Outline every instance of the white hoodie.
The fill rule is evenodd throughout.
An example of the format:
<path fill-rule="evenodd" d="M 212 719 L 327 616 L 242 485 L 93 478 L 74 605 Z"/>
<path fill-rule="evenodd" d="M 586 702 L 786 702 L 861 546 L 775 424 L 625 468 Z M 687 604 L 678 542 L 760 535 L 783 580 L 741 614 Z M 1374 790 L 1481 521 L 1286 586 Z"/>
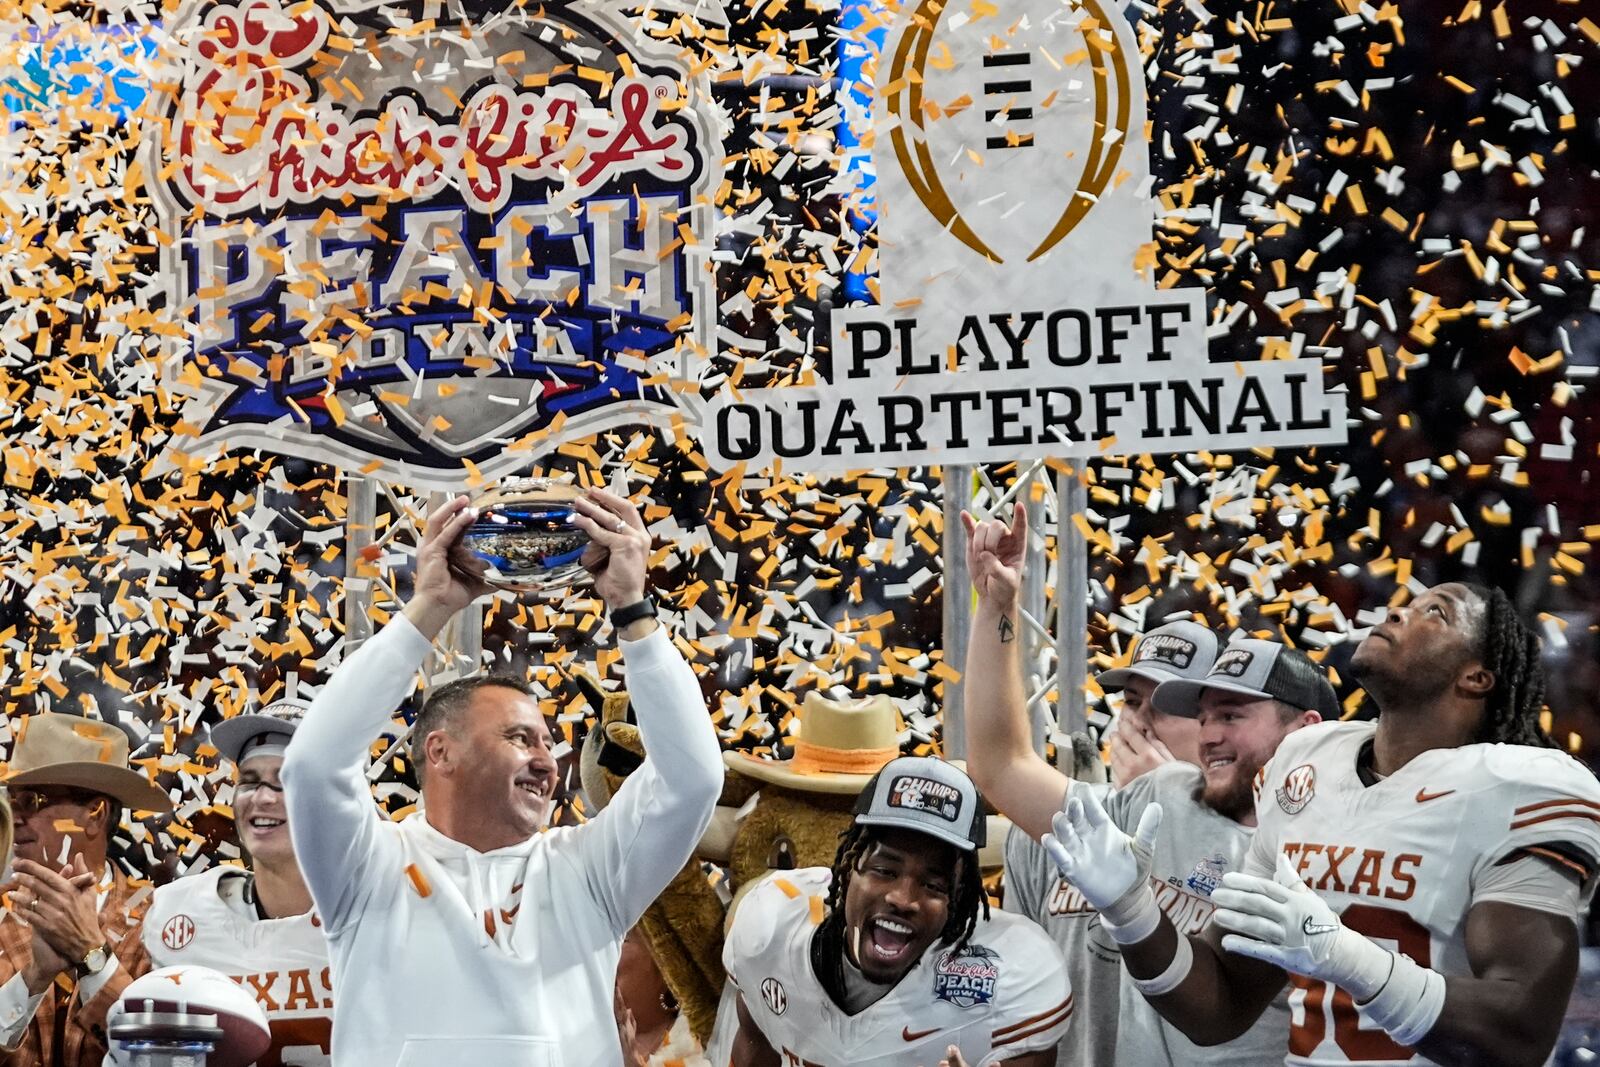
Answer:
<path fill-rule="evenodd" d="M 479 852 L 436 831 L 422 814 L 395 824 L 375 808 L 364 772 L 370 747 L 406 695 L 431 643 L 400 615 L 341 666 L 307 713 L 287 751 L 281 772 L 295 850 L 328 936 L 334 979 L 333 1063 L 342 1067 L 613 1067 L 622 1060 L 612 998 L 622 937 L 687 860 L 712 816 L 723 780 L 719 746 L 695 677 L 661 627 L 639 642 L 622 642 L 628 683 L 649 757 L 594 819 L 580 827 L 554 829 L 492 852 Z"/>

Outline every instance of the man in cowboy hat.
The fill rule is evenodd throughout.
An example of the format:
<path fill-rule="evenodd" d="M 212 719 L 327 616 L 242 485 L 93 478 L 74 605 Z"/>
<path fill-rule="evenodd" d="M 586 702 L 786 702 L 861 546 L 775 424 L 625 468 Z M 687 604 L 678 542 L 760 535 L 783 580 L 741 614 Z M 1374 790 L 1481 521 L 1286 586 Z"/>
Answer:
<path fill-rule="evenodd" d="M 171 883 L 155 891 L 143 928 L 143 942 L 153 966 L 199 965 L 229 976 L 254 995 L 267 1016 L 273 1044 L 261 1062 L 320 1067 L 331 1062 L 332 994 L 326 943 L 292 847 L 279 772 L 286 748 L 308 706 L 285 698 L 257 712 L 228 718 L 211 730 L 210 742 L 235 768 L 233 803 L 238 837 L 248 857 L 249 870 L 223 865 Z"/>
<path fill-rule="evenodd" d="M 129 766 L 129 739 L 115 724 L 62 714 L 44 713 L 22 720 L 5 780 L 16 819 L 15 880 L 11 883 L 10 912 L 0 929 L 0 1067 L 98 1067 L 107 1051 L 103 1029 L 106 1013 L 145 962 L 138 935 L 139 919 L 128 908 L 130 891 L 126 875 L 107 864 L 107 847 L 124 810 L 170 813 L 172 799 Z"/>

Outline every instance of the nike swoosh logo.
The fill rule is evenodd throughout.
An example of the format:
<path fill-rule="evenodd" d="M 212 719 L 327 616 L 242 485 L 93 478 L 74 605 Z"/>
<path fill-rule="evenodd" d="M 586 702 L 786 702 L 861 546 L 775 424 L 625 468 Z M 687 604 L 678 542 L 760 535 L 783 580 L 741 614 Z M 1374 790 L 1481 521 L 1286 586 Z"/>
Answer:
<path fill-rule="evenodd" d="M 1339 924 L 1323 924 L 1315 922 L 1310 915 L 1303 920 L 1302 929 L 1306 935 L 1311 936 L 1333 933 L 1340 929 Z"/>
<path fill-rule="evenodd" d="M 1418 804 L 1426 803 L 1455 793 L 1455 789 L 1447 790 L 1435 793 L 1429 793 L 1424 789 L 1419 789 L 1416 795 L 1415 799 Z"/>
<path fill-rule="evenodd" d="M 913 1032 L 908 1027 L 904 1027 L 902 1033 L 903 1039 L 908 1042 L 914 1042 L 938 1032 L 940 1028 L 934 1028 L 923 1031 Z"/>

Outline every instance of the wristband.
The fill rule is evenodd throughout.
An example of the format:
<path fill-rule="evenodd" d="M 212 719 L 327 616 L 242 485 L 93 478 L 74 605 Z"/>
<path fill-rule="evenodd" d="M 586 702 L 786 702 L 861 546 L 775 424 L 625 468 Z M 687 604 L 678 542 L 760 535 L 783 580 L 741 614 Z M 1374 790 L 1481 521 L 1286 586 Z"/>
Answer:
<path fill-rule="evenodd" d="M 647 595 L 642 600 L 610 611 L 609 617 L 613 627 L 619 630 L 634 622 L 655 617 L 656 613 L 656 606 L 652 598 Z"/>
<path fill-rule="evenodd" d="M 1371 999 L 1365 1003 L 1357 1002 L 1359 1012 L 1381 1027 L 1399 1044 L 1411 1048 L 1425 1038 L 1437 1022 L 1444 1006 L 1446 987 L 1445 978 L 1434 970 L 1422 967 L 1406 955 L 1391 953 L 1393 964 L 1389 979 Z"/>
<path fill-rule="evenodd" d="M 1194 956 L 1192 944 L 1189 938 L 1181 933 L 1177 934 L 1177 944 L 1173 959 L 1161 974 L 1151 979 L 1141 979 L 1130 977 L 1135 988 L 1142 994 L 1148 997 L 1160 996 L 1173 991 L 1186 979 L 1192 967 Z"/>
<path fill-rule="evenodd" d="M 1101 912 L 1101 925 L 1118 945 L 1136 944 L 1150 937 L 1160 925 L 1161 913 L 1147 879 Z"/>

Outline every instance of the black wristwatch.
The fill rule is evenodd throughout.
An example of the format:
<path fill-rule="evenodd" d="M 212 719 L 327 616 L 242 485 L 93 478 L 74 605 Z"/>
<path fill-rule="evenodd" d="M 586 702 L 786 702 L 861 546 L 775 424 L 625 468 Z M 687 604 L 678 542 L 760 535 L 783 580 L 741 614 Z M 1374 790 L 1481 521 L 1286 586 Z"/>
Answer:
<path fill-rule="evenodd" d="M 656 613 L 656 604 L 650 596 L 646 595 L 642 600 L 610 611 L 609 617 L 613 627 L 619 630 L 634 622 L 655 617 Z"/>

